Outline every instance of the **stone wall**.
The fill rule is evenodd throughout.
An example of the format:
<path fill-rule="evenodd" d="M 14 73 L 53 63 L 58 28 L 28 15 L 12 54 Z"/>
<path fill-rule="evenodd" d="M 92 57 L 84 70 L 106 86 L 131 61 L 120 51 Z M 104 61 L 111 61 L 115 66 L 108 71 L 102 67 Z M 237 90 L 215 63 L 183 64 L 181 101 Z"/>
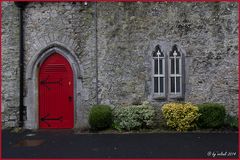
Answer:
<path fill-rule="evenodd" d="M 1 106 L 3 128 L 7 126 L 12 127 L 18 125 L 19 99 L 19 15 L 18 8 L 12 3 L 3 2 L 2 5 L 2 48 L 2 85 L 2 108 Z"/>
<path fill-rule="evenodd" d="M 24 15 L 25 23 L 25 41 L 26 57 L 25 62 L 27 66 L 32 57 L 42 49 L 53 43 L 59 43 L 70 50 L 77 55 L 83 75 L 82 80 L 84 91 L 78 113 L 83 112 L 86 114 L 80 119 L 87 124 L 87 113 L 90 106 L 96 102 L 96 68 L 95 63 L 96 57 L 95 53 L 96 49 L 95 41 L 97 29 L 98 56 L 99 97 L 100 103 L 113 105 L 137 103 L 146 100 L 150 101 L 159 109 L 163 101 L 152 100 L 151 91 L 152 86 L 151 77 L 152 60 L 151 55 L 154 48 L 158 43 L 168 54 L 173 44 L 177 44 L 185 53 L 185 101 L 189 101 L 194 103 L 211 102 L 217 102 L 225 104 L 228 113 L 237 114 L 238 110 L 238 4 L 228 2 L 206 3 L 179 3 L 161 2 L 157 3 L 127 2 L 118 2 L 114 3 L 104 2 L 98 3 L 97 10 L 97 28 L 95 26 L 95 4 L 90 2 L 86 5 L 77 1 L 77 3 L 30 3 L 27 7 Z M 17 50 L 13 52 L 6 50 L 14 42 L 14 46 L 17 46 L 18 39 L 16 36 L 13 41 L 7 43 L 3 40 L 3 66 L 9 70 L 13 67 L 18 68 L 17 64 L 18 60 L 17 56 L 12 59 L 4 59 L 5 55 L 17 54 Z M 17 22 L 10 19 L 17 19 L 17 9 L 10 3 L 4 4 L 12 9 L 2 12 L 16 14 L 13 16 L 3 16 L 3 36 L 8 37 L 17 31 L 9 31 L 6 26 Z M 3 87 L 3 107 L 11 110 L 13 106 L 16 108 L 18 100 L 18 95 L 7 101 L 6 96 L 18 93 L 18 91 L 6 92 L 7 87 Z M 3 83 L 7 81 L 7 75 L 13 71 L 5 72 L 3 67 Z M 16 80 L 18 72 L 16 72 L 15 77 L 9 85 L 17 84 Z M 6 64 L 14 64 L 9 67 Z M 17 91 L 18 87 L 13 88 Z"/>
<path fill-rule="evenodd" d="M 118 3 L 99 3 L 99 9 L 98 30 L 100 59 L 99 57 L 99 72 L 101 90 L 100 95 L 103 103 L 117 104 L 118 103 L 132 103 L 136 101 L 151 100 L 151 55 L 155 45 L 160 44 L 168 54 L 172 45 L 177 44 L 186 51 L 185 59 L 186 83 L 185 100 L 196 103 L 209 102 L 217 102 L 225 104 L 228 112 L 237 114 L 238 108 L 238 13 L 238 3 L 232 3 L 154 3 Z"/>
<path fill-rule="evenodd" d="M 87 125 L 87 119 L 89 107 L 96 102 L 96 78 L 95 63 L 96 59 L 95 54 L 95 31 L 94 10 L 93 3 L 86 6 L 82 3 L 29 3 L 25 11 L 24 17 L 25 23 L 25 28 L 26 58 L 25 62 L 27 67 L 32 58 L 37 54 L 39 54 L 42 49 L 47 47 L 51 44 L 59 44 L 63 47 L 66 48 L 78 57 L 78 61 L 82 74 L 82 79 L 81 79 L 83 88 L 80 96 L 81 100 L 79 106 L 76 106 L 76 113 L 80 120 L 74 126 L 84 125 L 83 124 Z"/>

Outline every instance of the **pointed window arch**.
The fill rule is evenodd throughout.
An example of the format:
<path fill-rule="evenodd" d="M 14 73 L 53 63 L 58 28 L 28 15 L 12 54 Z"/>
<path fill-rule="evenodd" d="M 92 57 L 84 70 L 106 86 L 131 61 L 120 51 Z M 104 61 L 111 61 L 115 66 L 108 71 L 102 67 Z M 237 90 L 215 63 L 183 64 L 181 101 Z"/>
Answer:
<path fill-rule="evenodd" d="M 179 49 L 177 45 L 173 45 L 169 52 L 163 53 L 165 52 L 161 49 L 160 45 L 157 45 L 152 53 L 152 70 L 153 74 L 152 79 L 152 94 L 154 99 L 172 99 L 176 98 L 179 99 L 183 98 L 184 90 L 184 61 L 185 63 L 183 51 L 179 50 Z"/>
<path fill-rule="evenodd" d="M 172 49 L 169 54 L 169 63 L 168 61 L 169 67 L 168 65 L 169 71 L 169 92 L 170 96 L 177 97 L 182 96 L 182 79 L 183 75 L 182 70 L 182 55 L 179 51 L 176 44 L 172 47 Z"/>
<path fill-rule="evenodd" d="M 164 97 L 166 92 L 165 81 L 166 76 L 165 75 L 165 56 L 161 49 L 159 45 L 158 44 L 155 48 L 155 49 L 152 54 L 153 60 L 153 93 L 158 96 L 163 97 Z"/>

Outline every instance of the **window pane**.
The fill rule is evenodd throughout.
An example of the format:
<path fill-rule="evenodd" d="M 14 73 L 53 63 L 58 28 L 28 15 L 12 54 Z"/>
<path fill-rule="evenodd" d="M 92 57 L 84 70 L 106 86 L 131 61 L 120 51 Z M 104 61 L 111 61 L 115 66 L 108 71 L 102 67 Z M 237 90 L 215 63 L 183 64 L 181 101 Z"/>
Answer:
<path fill-rule="evenodd" d="M 177 52 L 177 57 L 180 57 L 181 56 L 180 52 Z"/>
<path fill-rule="evenodd" d="M 164 57 L 164 55 L 161 51 L 160 57 Z"/>
<path fill-rule="evenodd" d="M 158 93 L 158 77 L 154 77 L 154 93 Z"/>
<path fill-rule="evenodd" d="M 160 93 L 163 93 L 165 91 L 163 90 L 164 84 L 164 78 L 162 77 L 160 77 L 159 81 L 160 79 Z"/>
<path fill-rule="evenodd" d="M 163 74 L 163 60 L 161 58 L 159 61 L 160 65 L 159 63 L 159 68 L 160 74 Z"/>
<path fill-rule="evenodd" d="M 170 78 L 171 90 L 170 88 L 171 92 L 175 92 L 175 78 L 173 77 Z"/>
<path fill-rule="evenodd" d="M 154 74 L 158 74 L 158 59 L 154 59 Z"/>
<path fill-rule="evenodd" d="M 156 55 L 157 52 L 154 51 L 153 53 L 153 57 L 157 57 L 157 53 Z"/>
<path fill-rule="evenodd" d="M 176 77 L 176 92 L 178 92 L 179 94 L 180 90 L 180 84 L 181 86 L 180 81 L 180 77 Z"/>
<path fill-rule="evenodd" d="M 174 59 L 171 59 L 171 74 L 174 74 Z"/>
<path fill-rule="evenodd" d="M 179 60 L 181 59 L 177 58 L 176 61 L 176 74 L 180 74 L 179 70 L 180 72 L 180 69 Z"/>

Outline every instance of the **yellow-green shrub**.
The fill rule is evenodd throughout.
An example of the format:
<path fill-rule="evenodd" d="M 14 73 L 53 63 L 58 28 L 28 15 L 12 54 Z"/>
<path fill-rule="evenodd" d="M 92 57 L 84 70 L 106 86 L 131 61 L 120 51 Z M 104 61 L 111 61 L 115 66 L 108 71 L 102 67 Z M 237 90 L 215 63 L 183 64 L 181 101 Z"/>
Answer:
<path fill-rule="evenodd" d="M 167 122 L 167 125 L 172 128 L 177 130 L 178 131 L 185 131 L 195 127 L 196 126 L 196 122 L 198 118 L 200 115 L 198 112 L 198 107 L 190 103 L 175 103 L 171 102 L 173 103 L 168 103 L 163 105 L 162 109 L 163 115 Z"/>

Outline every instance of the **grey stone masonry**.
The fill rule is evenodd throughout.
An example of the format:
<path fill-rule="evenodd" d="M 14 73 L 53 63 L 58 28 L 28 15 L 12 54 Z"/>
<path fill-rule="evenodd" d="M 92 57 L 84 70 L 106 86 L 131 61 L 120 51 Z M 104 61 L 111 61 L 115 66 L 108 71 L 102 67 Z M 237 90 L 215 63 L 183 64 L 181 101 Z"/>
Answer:
<path fill-rule="evenodd" d="M 24 101 L 28 108 L 36 107 L 38 102 L 32 101 L 31 94 L 36 92 L 31 90 L 32 77 L 28 77 L 28 73 L 35 61 L 34 60 L 48 48 L 54 47 L 66 50 L 66 58 L 68 54 L 80 70 L 77 79 L 79 85 L 76 94 L 78 98 L 75 108 L 77 116 L 74 128 L 83 128 L 88 127 L 88 112 L 92 105 L 96 103 L 97 94 L 96 89 L 96 68 L 98 68 L 98 95 L 100 103 L 116 106 L 123 104 L 141 103 L 146 100 L 151 102 L 159 111 L 163 103 L 176 100 L 170 98 L 159 100 L 152 98 L 152 54 L 156 45 L 160 45 L 166 55 L 171 51 L 172 46 L 176 44 L 184 55 L 184 94 L 182 100 L 194 103 L 215 102 L 224 104 L 228 113 L 237 116 L 238 109 L 238 2 L 206 2 L 198 3 L 160 2 L 103 2 L 97 3 L 97 19 L 95 19 L 96 13 L 95 3 L 89 2 L 85 6 L 83 2 L 53 3 L 34 2 L 28 4 L 24 12 L 25 46 L 25 97 Z M 19 85 L 19 72 L 18 68 L 19 54 L 19 35 L 18 10 L 13 2 L 2 2 L 2 9 L 2 85 L 2 119 L 3 127 L 17 126 L 18 119 Z M 37 128 L 37 124 L 28 119 L 26 128 Z M 96 59 L 96 47 L 98 51 L 98 59 Z M 33 116 L 30 109 L 27 115 Z M 96 46 L 96 35 L 98 41 Z M 98 66 L 95 65 L 98 60 Z"/>
<path fill-rule="evenodd" d="M 103 103 L 115 104 L 124 103 L 130 104 L 136 101 L 150 100 L 159 107 L 159 101 L 153 101 L 151 95 L 151 90 L 152 84 L 151 80 L 152 72 L 151 56 L 155 46 L 159 43 L 168 53 L 172 45 L 176 44 L 182 48 L 186 54 L 185 57 L 185 101 L 196 103 L 211 102 L 216 102 L 225 104 L 228 113 L 237 114 L 238 110 L 238 13 L 238 3 L 227 3 L 223 2 L 219 3 L 165 3 L 161 2 L 157 3 L 120 3 L 99 3 L 98 35 L 100 56 L 99 57 L 100 97 Z"/>
<path fill-rule="evenodd" d="M 19 93 L 19 42 L 19 13 L 18 8 L 13 4 L 15 3 L 11 3 L 4 2 L 2 5 L 2 42 L 1 46 L 2 50 L 1 51 L 2 57 L 1 61 L 2 61 L 2 98 L 2 105 L 1 109 L 2 113 L 2 119 L 3 127 L 13 127 L 18 125 L 18 121 Z"/>

